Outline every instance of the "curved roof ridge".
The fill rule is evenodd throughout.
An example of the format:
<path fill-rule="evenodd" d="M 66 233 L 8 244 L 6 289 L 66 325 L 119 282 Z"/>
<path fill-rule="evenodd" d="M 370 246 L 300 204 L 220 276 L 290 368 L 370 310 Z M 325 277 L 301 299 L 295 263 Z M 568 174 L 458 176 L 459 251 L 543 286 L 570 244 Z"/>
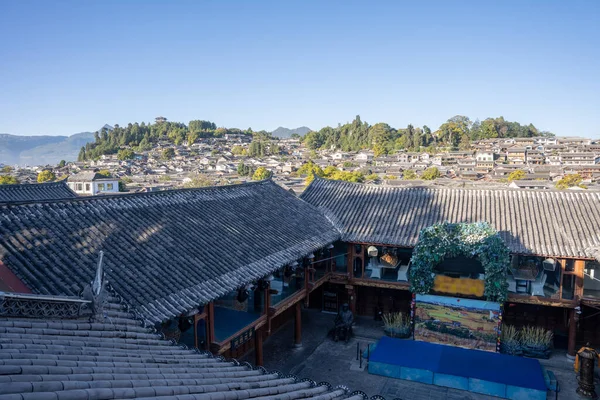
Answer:
<path fill-rule="evenodd" d="M 172 195 L 182 193 L 197 192 L 220 191 L 232 190 L 237 188 L 257 186 L 270 183 L 277 186 L 270 177 L 268 179 L 257 181 L 251 181 L 228 185 L 199 187 L 197 188 L 180 188 L 151 192 L 125 193 L 127 192 L 112 194 L 104 194 L 101 196 L 79 196 L 72 198 L 44 199 L 40 200 L 28 200 L 11 202 L 10 204 L 4 204 L 0 203 L 0 207 L 5 206 L 16 206 L 32 204 L 41 204 L 88 201 L 93 202 L 100 202 L 112 199 L 154 197 Z"/>
<path fill-rule="evenodd" d="M 381 185 L 369 183 L 362 183 L 345 181 L 329 179 L 321 177 L 316 177 L 306 188 L 302 194 L 307 193 L 314 184 L 316 186 L 326 184 L 342 185 L 372 188 L 376 190 L 383 190 L 385 189 L 393 191 L 407 190 L 436 191 L 454 191 L 477 192 L 497 192 L 502 191 L 506 192 L 521 193 L 531 192 L 519 188 L 501 187 L 465 187 L 443 186 L 424 185 L 412 186 L 397 186 Z M 579 191 L 567 190 L 563 190 L 552 188 L 536 192 L 542 195 L 551 193 L 567 195 L 569 194 L 580 195 L 600 195 L 600 192 L 583 190 Z"/>

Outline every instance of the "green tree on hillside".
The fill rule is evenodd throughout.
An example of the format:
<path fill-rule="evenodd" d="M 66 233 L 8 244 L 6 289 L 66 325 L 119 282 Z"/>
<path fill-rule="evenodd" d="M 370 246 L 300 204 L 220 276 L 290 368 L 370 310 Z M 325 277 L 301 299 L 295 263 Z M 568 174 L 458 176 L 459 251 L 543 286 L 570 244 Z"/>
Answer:
<path fill-rule="evenodd" d="M 418 178 L 418 176 L 414 170 L 408 169 L 403 172 L 403 179 L 406 180 L 414 180 Z"/>
<path fill-rule="evenodd" d="M 135 155 L 134 151 L 131 149 L 122 149 L 117 152 L 117 158 L 122 161 L 127 160 L 133 159 Z"/>
<path fill-rule="evenodd" d="M 568 174 L 563 176 L 556 184 L 556 188 L 561 189 L 567 189 L 571 187 L 578 187 L 585 188 L 587 187 L 581 184 L 582 180 L 582 179 L 581 175 L 577 174 Z"/>
<path fill-rule="evenodd" d="M 422 173 L 421 178 L 425 180 L 434 180 L 442 176 L 438 168 L 434 167 L 429 167 L 431 168 L 428 168 Z"/>
<path fill-rule="evenodd" d="M 518 169 L 509 174 L 508 178 L 507 178 L 509 182 L 511 182 L 517 180 L 521 180 L 525 178 L 527 176 L 526 175 L 525 171 Z"/>
<path fill-rule="evenodd" d="M 50 170 L 44 170 L 39 173 L 38 172 L 37 181 L 39 183 L 53 181 L 56 179 L 56 175 Z"/>
<path fill-rule="evenodd" d="M 20 183 L 18 179 L 13 176 L 7 175 L 3 175 L 1 176 L 0 177 L 0 185 L 11 184 L 18 184 Z"/>
<path fill-rule="evenodd" d="M 162 159 L 166 160 L 170 160 L 171 159 L 175 156 L 175 152 L 173 148 L 167 148 L 163 150 L 161 154 Z"/>
<path fill-rule="evenodd" d="M 259 167 L 254 173 L 252 177 L 253 180 L 262 180 L 267 179 L 271 176 L 271 172 L 264 167 Z"/>

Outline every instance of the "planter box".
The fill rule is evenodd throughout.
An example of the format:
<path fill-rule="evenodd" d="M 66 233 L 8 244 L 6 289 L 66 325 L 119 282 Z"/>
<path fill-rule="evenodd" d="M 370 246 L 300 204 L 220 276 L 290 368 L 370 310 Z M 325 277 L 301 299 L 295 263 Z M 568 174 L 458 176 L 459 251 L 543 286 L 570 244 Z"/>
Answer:
<path fill-rule="evenodd" d="M 407 331 L 406 329 L 390 328 L 384 328 L 384 332 L 387 336 L 395 338 L 402 339 L 410 338 L 412 333 L 410 329 Z"/>

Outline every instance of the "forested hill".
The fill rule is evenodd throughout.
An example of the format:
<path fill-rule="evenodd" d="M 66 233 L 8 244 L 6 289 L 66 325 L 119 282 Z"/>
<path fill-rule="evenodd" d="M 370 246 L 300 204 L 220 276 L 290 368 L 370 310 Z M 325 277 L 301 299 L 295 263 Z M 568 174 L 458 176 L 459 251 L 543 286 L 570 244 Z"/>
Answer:
<path fill-rule="evenodd" d="M 531 124 L 527 125 L 507 121 L 502 117 L 472 122 L 469 118 L 462 116 L 454 116 L 433 132 L 428 126 L 416 127 L 410 126 L 397 130 L 386 123 L 368 124 L 357 116 L 352 122 L 340 125 L 335 128 L 325 127 L 318 131 L 310 131 L 302 138 L 307 147 L 314 150 L 335 148 L 346 151 L 354 151 L 362 149 L 373 149 L 377 155 L 391 153 L 399 149 L 419 150 L 425 148 L 469 148 L 470 141 L 485 138 L 512 137 L 526 137 L 552 135 L 548 132 L 541 132 Z M 93 159 L 105 154 L 116 154 L 121 147 L 130 147 L 138 151 L 150 150 L 160 141 L 168 141 L 177 145 L 185 143 L 190 145 L 202 138 L 216 138 L 231 134 L 253 136 L 254 147 L 263 149 L 252 153 L 260 155 L 267 154 L 273 135 L 264 131 L 256 132 L 249 128 L 245 130 L 234 128 L 217 127 L 213 122 L 201 120 L 191 121 L 187 124 L 168 121 L 164 118 L 158 118 L 155 124 L 135 123 L 123 127 L 116 125 L 112 129 L 106 126 L 94 134 L 95 141 L 84 145 L 79 154 L 79 160 Z M 309 128 L 303 127 L 295 130 L 305 130 Z"/>
<path fill-rule="evenodd" d="M 116 154 L 121 146 L 127 146 L 132 147 L 139 151 L 150 150 L 161 140 L 169 141 L 177 145 L 184 143 L 192 144 L 200 138 L 221 137 L 231 134 L 253 135 L 252 129 L 244 130 L 218 127 L 213 122 L 201 120 L 190 121 L 188 125 L 178 122 L 172 122 L 160 117 L 155 124 L 135 123 L 122 127 L 116 124 L 111 130 L 106 126 L 99 131 L 95 133 L 95 141 L 81 148 L 78 159 L 81 161 L 96 158 L 104 154 Z"/>
<path fill-rule="evenodd" d="M 437 129 L 433 131 L 426 125 L 421 128 L 410 125 L 403 129 L 396 129 L 385 123 L 378 123 L 373 126 L 361 120 L 359 115 L 351 122 L 334 128 L 326 127 L 318 131 L 311 131 L 304 138 L 304 142 L 311 150 L 336 148 L 345 151 L 354 151 L 367 148 L 373 149 L 376 155 L 392 153 L 397 150 L 406 149 L 416 151 L 426 148 L 438 148 L 465 149 L 470 147 L 470 142 L 474 140 L 497 138 L 520 137 L 553 136 L 550 132 L 539 131 L 533 124 L 522 125 L 517 122 L 506 121 L 503 117 L 495 118 L 488 118 L 483 121 L 472 121 L 466 116 L 456 116 L 451 118 Z"/>

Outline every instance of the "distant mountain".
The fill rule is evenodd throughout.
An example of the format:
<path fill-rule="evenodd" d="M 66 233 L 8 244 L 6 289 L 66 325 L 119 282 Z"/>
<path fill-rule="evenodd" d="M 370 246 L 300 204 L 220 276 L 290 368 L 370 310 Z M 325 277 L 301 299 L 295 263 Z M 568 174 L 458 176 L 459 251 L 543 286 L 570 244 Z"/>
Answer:
<path fill-rule="evenodd" d="M 44 165 L 48 164 L 52 165 L 56 164 L 61 160 L 72 161 L 76 161 L 80 150 L 86 143 L 94 141 L 94 133 L 90 132 L 83 132 L 68 136 L 20 136 L 8 134 L 0 134 L 0 163 L 10 165 Z"/>
<path fill-rule="evenodd" d="M 293 129 L 289 129 L 284 127 L 278 127 L 275 131 L 271 132 L 272 136 L 277 137 L 282 139 L 291 137 L 291 135 L 295 133 L 301 136 L 303 136 L 307 133 L 311 131 L 311 129 L 305 126 L 304 126 L 297 128 Z"/>

